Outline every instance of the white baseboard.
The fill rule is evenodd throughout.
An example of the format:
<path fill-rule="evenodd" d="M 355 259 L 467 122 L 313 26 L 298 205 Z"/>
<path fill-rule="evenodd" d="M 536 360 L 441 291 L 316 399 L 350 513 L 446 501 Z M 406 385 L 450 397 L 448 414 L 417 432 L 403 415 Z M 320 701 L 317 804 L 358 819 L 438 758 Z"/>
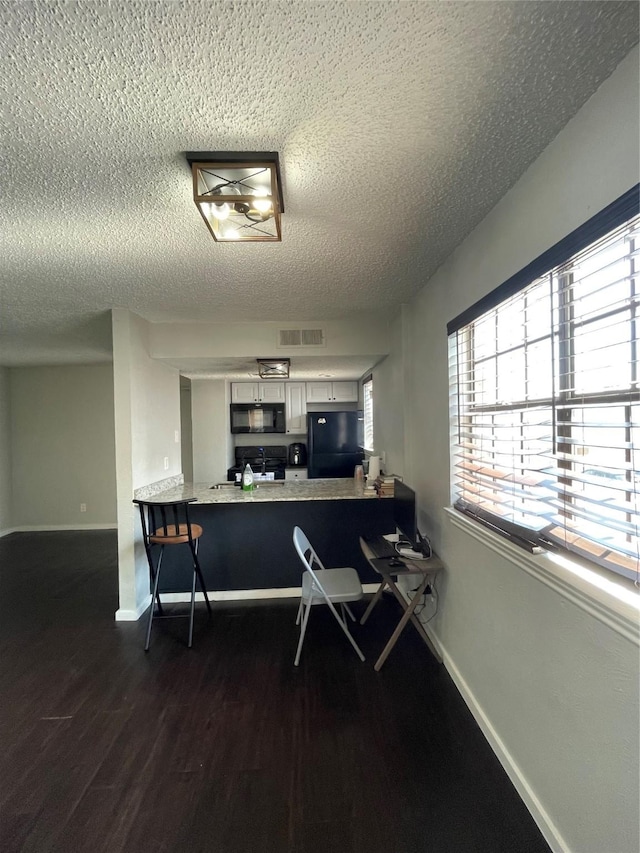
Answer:
<path fill-rule="evenodd" d="M 138 605 L 138 607 L 134 610 L 125 609 L 121 608 L 116 611 L 115 616 L 115 621 L 121 622 L 138 621 L 150 605 L 151 601 L 151 595 L 149 595 L 145 601 Z"/>
<path fill-rule="evenodd" d="M 43 532 L 96 530 L 117 529 L 117 522 L 111 523 L 92 523 L 64 525 L 27 525 L 14 528 L 11 532 Z"/>
<path fill-rule="evenodd" d="M 437 644 L 442 651 L 443 663 L 487 740 L 550 847 L 554 853 L 566 853 L 570 850 L 551 818 L 540 802 L 517 764 L 503 742 L 450 656 L 441 644 Z M 429 631 L 430 637 L 435 640 L 433 632 Z"/>
<path fill-rule="evenodd" d="M 299 598 L 301 593 L 300 587 L 292 587 L 288 588 L 275 588 L 211 591 L 206 591 L 210 601 L 233 601 Z M 189 602 L 191 598 L 191 592 L 182 592 L 178 593 L 161 593 L 161 602 L 174 603 Z M 363 584 L 363 592 L 368 593 L 375 593 L 379 584 Z M 196 602 L 204 602 L 204 597 L 202 592 L 196 592 Z"/>
<path fill-rule="evenodd" d="M 245 590 L 239 590 L 207 591 L 208 599 L 213 602 L 296 598 L 300 598 L 300 587 L 293 587 L 289 588 L 272 588 Z M 151 601 L 150 595 L 145 602 L 138 606 L 137 610 L 119 609 L 115 615 L 115 621 L 137 621 L 148 608 Z M 161 593 L 161 601 L 166 604 L 189 602 L 191 598 L 191 592 L 177 592 L 175 593 Z M 378 589 L 378 584 L 363 584 L 364 593 L 373 593 Z M 204 602 L 203 592 L 196 592 L 195 602 Z"/>
<path fill-rule="evenodd" d="M 208 599 L 213 602 L 274 599 L 300 597 L 300 588 L 266 588 L 264 589 L 207 591 Z M 161 593 L 161 602 L 173 603 L 188 602 L 191 598 L 191 592 L 177 592 L 173 593 Z M 196 602 L 204 602 L 204 597 L 202 592 L 196 592 Z"/>

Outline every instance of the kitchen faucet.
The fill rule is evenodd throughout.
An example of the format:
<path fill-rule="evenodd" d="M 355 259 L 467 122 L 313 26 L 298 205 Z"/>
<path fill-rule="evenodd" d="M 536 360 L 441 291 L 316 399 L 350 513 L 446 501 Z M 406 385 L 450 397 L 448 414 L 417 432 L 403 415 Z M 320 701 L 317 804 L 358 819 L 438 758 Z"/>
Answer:
<path fill-rule="evenodd" d="M 264 447 L 258 447 L 258 449 L 261 455 L 262 459 L 262 475 L 266 475 L 266 458 L 265 454 Z"/>

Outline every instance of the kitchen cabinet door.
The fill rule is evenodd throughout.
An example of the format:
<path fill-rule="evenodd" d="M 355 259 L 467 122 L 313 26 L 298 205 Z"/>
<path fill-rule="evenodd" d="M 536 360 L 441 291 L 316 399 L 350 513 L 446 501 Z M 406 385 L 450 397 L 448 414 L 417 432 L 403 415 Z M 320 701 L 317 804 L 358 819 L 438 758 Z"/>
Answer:
<path fill-rule="evenodd" d="M 336 402 L 358 402 L 358 381 L 342 381 L 333 383 L 333 400 Z"/>
<path fill-rule="evenodd" d="M 265 383 L 231 383 L 231 403 L 242 403 L 265 402 L 273 403 L 278 402 L 285 402 L 285 383 L 281 382 L 269 382 Z"/>
<path fill-rule="evenodd" d="M 358 381 L 338 381 L 336 382 L 313 382 L 307 383 L 307 403 L 350 402 L 357 402 L 358 398 Z"/>
<path fill-rule="evenodd" d="M 310 382 L 306 383 L 306 403 L 319 403 L 332 402 L 333 390 L 333 383 L 329 381 L 320 381 L 316 382 Z"/>
<path fill-rule="evenodd" d="M 308 473 L 307 468 L 287 468 L 285 471 L 285 481 L 304 480 L 308 479 Z"/>
<path fill-rule="evenodd" d="M 249 403 L 258 402 L 259 398 L 259 390 L 258 383 L 231 383 L 231 403 Z"/>
<path fill-rule="evenodd" d="M 302 382 L 289 382 L 285 384 L 285 402 L 286 432 L 290 434 L 303 434 L 307 432 L 306 413 L 306 385 Z"/>
<path fill-rule="evenodd" d="M 279 402 L 285 402 L 285 382 L 267 382 L 265 383 L 259 383 L 259 401 L 272 403 Z"/>

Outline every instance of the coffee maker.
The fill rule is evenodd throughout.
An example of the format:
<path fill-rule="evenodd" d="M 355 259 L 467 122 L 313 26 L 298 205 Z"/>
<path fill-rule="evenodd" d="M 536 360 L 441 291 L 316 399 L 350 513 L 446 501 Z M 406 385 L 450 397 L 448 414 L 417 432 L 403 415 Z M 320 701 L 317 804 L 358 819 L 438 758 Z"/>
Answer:
<path fill-rule="evenodd" d="M 289 446 L 288 461 L 289 467 L 298 467 L 305 466 L 307 462 L 307 454 L 306 445 L 303 443 L 292 443 Z"/>

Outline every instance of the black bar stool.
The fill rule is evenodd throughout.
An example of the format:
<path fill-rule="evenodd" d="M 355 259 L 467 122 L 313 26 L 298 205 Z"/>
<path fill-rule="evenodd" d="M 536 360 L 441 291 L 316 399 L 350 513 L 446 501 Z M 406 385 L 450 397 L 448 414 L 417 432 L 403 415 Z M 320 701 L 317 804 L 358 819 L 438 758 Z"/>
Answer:
<path fill-rule="evenodd" d="M 210 616 L 211 608 L 197 555 L 198 541 L 203 532 L 202 527 L 190 521 L 188 506 L 196 498 L 165 502 L 136 500 L 132 502 L 138 505 L 140 512 L 142 533 L 150 571 L 150 584 L 152 588 L 152 599 L 146 635 L 145 652 L 149 648 L 156 601 L 159 616 L 164 616 L 158 588 L 164 547 L 178 545 L 188 545 L 192 556 L 193 572 L 188 643 L 188 648 L 192 646 L 195 599 L 196 579 L 199 581 Z M 159 546 L 157 561 L 154 565 L 154 546 Z"/>

